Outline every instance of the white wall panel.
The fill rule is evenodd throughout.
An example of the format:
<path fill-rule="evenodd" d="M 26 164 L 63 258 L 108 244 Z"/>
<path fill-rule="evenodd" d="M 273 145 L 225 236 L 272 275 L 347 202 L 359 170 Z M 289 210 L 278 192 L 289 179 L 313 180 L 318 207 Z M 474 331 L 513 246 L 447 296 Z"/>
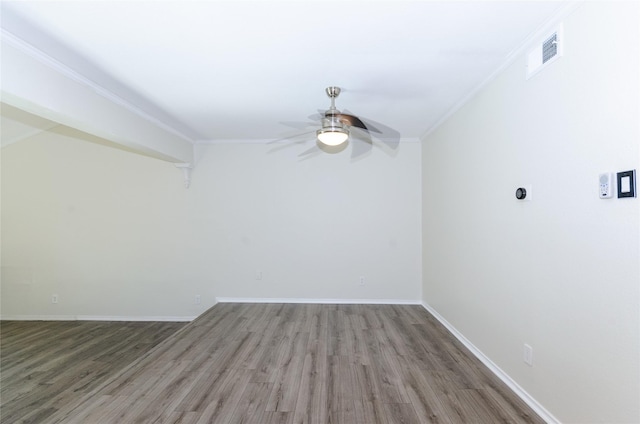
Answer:
<path fill-rule="evenodd" d="M 250 144 L 200 146 L 200 161 L 193 172 L 191 188 L 185 190 L 181 171 L 169 163 L 80 140 L 53 132 L 46 132 L 2 148 L 2 316 L 16 318 L 98 316 L 131 318 L 152 317 L 193 317 L 220 298 L 358 300 L 420 302 L 421 258 L 420 143 L 404 143 L 395 157 L 379 151 L 352 163 L 347 152 L 301 160 L 294 147 L 270 153 L 274 145 Z M 58 294 L 59 304 L 51 304 L 51 295 Z M 201 295 L 202 304 L 194 305 L 195 295 Z M 359 276 L 365 276 L 365 285 L 359 285 Z"/>
<path fill-rule="evenodd" d="M 205 274 L 215 275 L 218 296 L 226 297 L 309 298 L 420 300 L 420 229 L 421 221 L 420 184 L 420 143 L 404 143 L 394 157 L 377 150 L 368 156 L 352 162 L 348 150 L 336 155 L 326 154 L 303 160 L 297 155 L 308 148 L 298 145 L 284 149 L 262 144 L 222 144 L 199 146 L 200 159 L 193 174 L 192 188 L 196 201 L 191 216 L 202 233 L 194 235 L 200 248 L 196 254 Z M 359 285 L 359 276 L 365 276 L 365 285 Z M 256 279 L 258 271 L 262 273 L 262 280 Z"/>
<path fill-rule="evenodd" d="M 633 2 L 587 2 L 564 20 L 564 56 L 527 81 L 525 53 L 423 142 L 423 299 L 562 423 L 640 422 L 640 236 L 638 199 L 598 199 L 598 174 L 638 169 L 640 137 L 639 5 Z M 515 200 L 516 187 L 532 185 L 533 197 L 528 203 Z M 533 368 L 523 362 L 523 344 L 533 346 Z"/>

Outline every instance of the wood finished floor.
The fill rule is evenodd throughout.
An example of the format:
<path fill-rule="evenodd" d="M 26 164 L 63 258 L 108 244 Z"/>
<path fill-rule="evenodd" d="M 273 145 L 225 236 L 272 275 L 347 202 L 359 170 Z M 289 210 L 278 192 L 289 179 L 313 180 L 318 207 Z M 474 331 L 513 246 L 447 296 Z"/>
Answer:
<path fill-rule="evenodd" d="M 121 370 L 131 364 L 186 324 L 171 322 L 125 322 L 57 321 L 1 321 L 0 326 L 0 423 L 43 423 L 64 404 L 92 391 L 109 380 Z"/>
<path fill-rule="evenodd" d="M 179 330 L 106 379 L 92 379 L 68 393 L 75 380 L 65 381 L 64 375 L 73 362 L 53 340 L 45 352 L 35 352 L 43 358 L 36 361 L 27 349 L 38 333 L 20 335 L 20 328 L 2 331 L 2 407 L 29 413 L 24 421 L 8 416 L 14 422 L 77 423 L 147 423 L 294 424 L 497 423 L 544 423 L 541 419 L 475 358 L 429 314 L 420 306 L 370 305 L 258 304 L 218 304 L 197 319 Z M 111 331 L 103 327 L 67 343 L 63 332 L 56 340 L 73 345 L 80 351 L 94 339 Z M 37 403 L 15 405 L 27 390 L 43 400 Z M 136 343 L 138 337 L 123 339 L 116 350 L 129 355 L 127 347 Z M 32 375 L 38 371 L 51 373 L 49 380 L 28 378 L 24 368 Z M 85 357 L 100 357 L 102 350 L 86 348 Z M 83 361 L 85 369 L 75 373 L 91 372 L 92 367 Z M 55 383 L 54 370 L 60 375 L 61 383 Z M 42 370 L 41 362 L 51 364 Z"/>

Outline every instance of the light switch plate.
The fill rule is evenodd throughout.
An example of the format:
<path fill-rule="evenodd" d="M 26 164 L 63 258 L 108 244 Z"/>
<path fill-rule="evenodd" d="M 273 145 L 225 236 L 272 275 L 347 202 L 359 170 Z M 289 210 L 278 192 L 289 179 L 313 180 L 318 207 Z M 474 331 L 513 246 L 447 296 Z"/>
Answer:
<path fill-rule="evenodd" d="M 618 172 L 617 175 L 617 190 L 618 198 L 636 197 L 636 186 L 635 169 L 630 171 Z"/>

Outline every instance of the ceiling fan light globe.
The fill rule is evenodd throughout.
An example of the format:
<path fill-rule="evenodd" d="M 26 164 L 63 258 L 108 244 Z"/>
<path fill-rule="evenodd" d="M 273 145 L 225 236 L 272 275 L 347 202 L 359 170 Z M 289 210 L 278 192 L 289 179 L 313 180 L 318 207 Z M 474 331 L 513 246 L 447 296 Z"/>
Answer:
<path fill-rule="evenodd" d="M 339 128 L 333 129 L 322 129 L 317 131 L 317 139 L 322 143 L 329 146 L 337 146 L 342 144 L 347 141 L 349 135 L 347 131 Z"/>

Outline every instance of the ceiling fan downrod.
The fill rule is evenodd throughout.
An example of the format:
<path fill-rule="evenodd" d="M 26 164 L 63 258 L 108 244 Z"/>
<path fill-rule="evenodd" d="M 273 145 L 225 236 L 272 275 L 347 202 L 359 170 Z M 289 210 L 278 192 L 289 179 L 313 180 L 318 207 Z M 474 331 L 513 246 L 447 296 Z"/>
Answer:
<path fill-rule="evenodd" d="M 336 110 L 335 104 L 335 100 L 339 95 L 341 91 L 340 87 L 330 86 L 332 87 L 327 87 L 325 90 L 328 97 L 330 97 L 331 101 L 331 105 L 330 110 Z"/>
<path fill-rule="evenodd" d="M 335 98 L 339 95 L 341 91 L 339 87 L 327 87 L 325 91 L 331 100 L 331 104 L 330 109 L 326 111 L 323 119 L 322 120 L 322 128 L 317 131 L 317 137 L 320 142 L 328 146 L 337 146 L 347 141 L 349 136 L 348 128 L 340 118 L 340 111 L 337 110 L 335 106 Z"/>

